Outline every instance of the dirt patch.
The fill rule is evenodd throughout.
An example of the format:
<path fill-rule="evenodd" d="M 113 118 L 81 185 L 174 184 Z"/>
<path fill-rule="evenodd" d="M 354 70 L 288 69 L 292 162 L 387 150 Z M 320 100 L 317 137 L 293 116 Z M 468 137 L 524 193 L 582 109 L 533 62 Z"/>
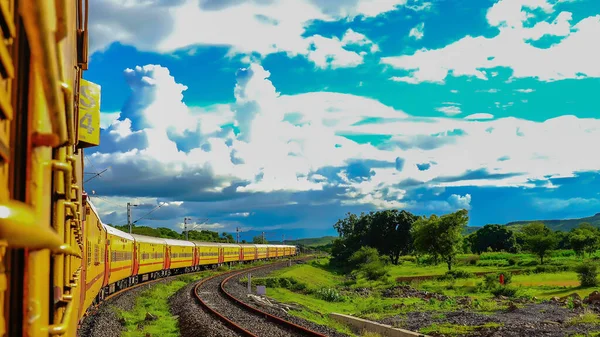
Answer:
<path fill-rule="evenodd" d="M 471 311 L 467 309 L 443 312 L 410 312 L 405 315 L 390 317 L 379 322 L 414 331 L 427 327 L 446 324 L 477 327 L 471 331 L 460 334 L 452 334 L 452 336 L 501 336 L 505 337 L 522 336 L 528 336 L 561 337 L 576 334 L 583 334 L 593 331 L 600 331 L 600 326 L 591 324 L 570 325 L 568 320 L 583 313 L 584 308 L 570 309 L 561 306 L 557 303 L 543 303 L 539 304 L 526 304 L 521 308 L 512 305 L 506 310 L 501 310 L 488 315 Z M 432 336 L 450 336 L 437 333 L 431 333 Z"/>

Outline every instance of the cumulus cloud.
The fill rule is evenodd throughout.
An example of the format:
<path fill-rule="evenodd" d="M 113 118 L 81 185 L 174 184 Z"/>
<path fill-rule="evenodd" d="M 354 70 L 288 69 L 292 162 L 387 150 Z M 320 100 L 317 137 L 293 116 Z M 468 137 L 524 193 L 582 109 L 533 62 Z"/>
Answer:
<path fill-rule="evenodd" d="M 231 54 L 258 54 L 263 56 L 273 53 L 284 52 L 291 56 L 303 55 L 320 67 L 352 67 L 362 63 L 364 54 L 378 51 L 378 47 L 361 33 L 349 29 L 341 39 L 325 37 L 318 35 L 305 36 L 306 29 L 314 20 L 333 21 L 345 18 L 364 17 L 374 17 L 393 10 L 406 4 L 406 0 L 359 0 L 355 1 L 337 0 L 316 0 L 216 1 L 180 0 L 167 1 L 157 0 L 141 1 L 97 0 L 90 3 L 90 54 L 101 51 L 114 42 L 133 46 L 140 50 L 167 53 L 189 49 L 197 45 L 228 46 Z M 334 58 L 332 62 L 327 61 L 328 57 Z"/>
<path fill-rule="evenodd" d="M 290 215 L 290 210 L 311 206 L 326 212 L 328 207 L 401 208 L 444 211 L 470 207 L 471 194 L 457 194 L 427 201 L 416 201 L 409 195 L 414 188 L 425 188 L 433 197 L 447 187 L 468 186 L 510 186 L 551 188 L 552 184 L 539 184 L 553 177 L 570 177 L 578 172 L 599 170 L 600 160 L 591 146 L 600 136 L 600 120 L 565 116 L 537 122 L 514 118 L 487 119 L 485 113 L 459 118 L 416 118 L 372 99 L 353 95 L 325 92 L 281 95 L 269 79 L 271 73 L 258 64 L 251 64 L 248 68 L 238 71 L 233 103 L 201 107 L 189 107 L 183 101 L 186 86 L 178 82 L 165 67 L 154 65 L 140 66 L 124 71 L 131 93 L 117 120 L 101 133 L 101 145 L 88 151 L 88 156 L 98 170 L 110 167 L 101 177 L 87 184 L 102 197 L 113 196 L 112 202 L 123 206 L 113 209 L 108 202 L 99 206 L 110 219 L 123 218 L 125 200 L 135 197 L 149 198 L 145 204 L 154 205 L 163 200 L 170 203 L 159 210 L 181 220 L 191 208 L 209 218 L 211 212 L 221 212 L 223 217 L 236 218 L 211 220 L 208 225 L 231 227 L 247 218 L 262 221 L 260 210 L 268 209 L 271 215 L 281 209 L 276 222 L 299 225 L 301 220 Z M 357 136 L 369 137 L 375 135 L 386 139 L 383 143 L 356 142 L 349 139 Z M 458 107 L 457 103 L 445 102 L 445 107 Z"/>
<path fill-rule="evenodd" d="M 490 38 L 482 36 L 466 36 L 459 40 L 440 49 L 421 49 L 410 55 L 404 55 L 382 58 L 381 62 L 409 72 L 407 76 L 401 77 L 403 82 L 415 84 L 425 82 L 444 83 L 446 76 L 469 76 L 484 80 L 489 79 L 488 69 L 499 67 L 512 68 L 512 78 L 534 77 L 542 81 L 553 81 L 565 79 L 576 79 L 588 77 L 600 77 L 600 68 L 595 64 L 600 55 L 600 47 L 595 37 L 600 34 L 600 15 L 583 18 L 576 23 L 572 23 L 572 14 L 568 12 L 560 12 L 552 22 L 538 22 L 530 28 L 523 23 L 532 17 L 529 11 L 538 10 L 548 14 L 553 13 L 556 2 L 548 0 L 500 0 L 489 9 L 486 17 L 489 25 L 499 29 L 498 35 Z M 545 48 L 537 47 L 531 44 L 539 40 L 543 37 L 561 38 L 560 42 Z"/>
<path fill-rule="evenodd" d="M 464 119 L 469 120 L 479 120 L 492 119 L 495 117 L 491 114 L 487 113 L 476 113 L 474 114 L 469 115 L 465 117 L 464 118 Z"/>
<path fill-rule="evenodd" d="M 414 39 L 419 40 L 424 37 L 424 22 L 422 22 L 410 30 L 409 35 L 409 37 L 413 37 Z"/>

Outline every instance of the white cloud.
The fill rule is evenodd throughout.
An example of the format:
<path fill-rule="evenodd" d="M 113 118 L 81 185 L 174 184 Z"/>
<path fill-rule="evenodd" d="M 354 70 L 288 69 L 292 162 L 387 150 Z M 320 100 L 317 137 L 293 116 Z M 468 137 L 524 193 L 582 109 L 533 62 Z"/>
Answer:
<path fill-rule="evenodd" d="M 536 91 L 533 89 L 516 89 L 515 91 L 522 93 L 530 93 Z"/>
<path fill-rule="evenodd" d="M 422 22 L 410 30 L 409 35 L 409 37 L 412 37 L 416 39 L 416 40 L 420 40 L 424 35 L 424 22 Z"/>
<path fill-rule="evenodd" d="M 100 119 L 100 127 L 104 129 L 108 128 L 112 123 L 120 117 L 120 112 L 116 111 L 118 112 L 101 112 Z"/>
<path fill-rule="evenodd" d="M 462 112 L 460 106 L 460 104 L 451 102 L 444 102 L 445 106 L 440 107 L 436 108 L 436 110 L 445 114 L 449 116 L 453 116 L 461 113 Z"/>
<path fill-rule="evenodd" d="M 375 207 L 419 207 L 406 198 L 407 188 L 399 183 L 409 180 L 421 182 L 430 187 L 467 186 L 533 186 L 532 180 L 546 180 L 550 177 L 568 177 L 579 171 L 598 170 L 600 159 L 591 146 L 600 136 L 600 120 L 565 116 L 537 122 L 514 118 L 486 119 L 487 114 L 476 114 L 463 118 L 415 118 L 372 99 L 353 95 L 327 92 L 280 95 L 268 78 L 270 74 L 258 64 L 252 64 L 249 68 L 238 72 L 234 104 L 191 109 L 182 102 L 185 86 L 176 82 L 165 67 L 151 65 L 128 70 L 125 74 L 133 93 L 118 120 L 105 131 L 99 151 L 88 156 L 98 170 L 110 166 L 97 187 L 115 195 L 156 195 L 175 200 L 201 200 L 217 196 L 224 198 L 258 192 L 295 193 L 319 193 L 344 204 L 366 204 Z M 378 147 L 368 144 L 358 144 L 341 135 L 389 135 L 391 139 Z M 354 179 L 347 165 L 356 161 L 365 163 L 364 179 Z M 445 201 L 452 207 L 467 206 L 471 197 L 458 195 Z M 484 175 L 476 179 L 460 178 L 469 172 L 484 169 L 495 178 Z M 275 205 L 295 205 L 297 200 L 282 198 L 280 193 L 278 198 L 267 202 Z M 445 102 L 443 113 L 460 113 L 459 103 Z M 239 135 L 221 125 L 234 124 L 239 128 Z M 426 170 L 419 170 L 417 164 L 436 163 Z M 181 205 L 173 204 L 165 209 L 178 210 Z M 379 122 L 358 123 L 368 118 Z M 511 159 L 502 161 L 497 159 L 507 156 Z M 245 204 L 236 209 L 249 209 Z"/>
<path fill-rule="evenodd" d="M 598 206 L 600 206 L 600 199 L 589 199 L 577 197 L 575 198 L 564 199 L 552 198 L 537 198 L 533 200 L 533 205 L 537 208 L 541 210 L 548 211 L 558 211 L 566 209 L 597 209 Z"/>
<path fill-rule="evenodd" d="M 465 117 L 464 118 L 464 119 L 469 120 L 481 120 L 488 119 L 492 119 L 495 117 L 491 114 L 487 113 L 477 113 L 469 115 Z"/>
<path fill-rule="evenodd" d="M 553 5 L 547 0 L 501 0 L 488 10 L 487 17 L 489 25 L 500 29 L 499 35 L 491 38 L 466 36 L 459 40 L 440 49 L 420 49 L 413 54 L 382 58 L 381 62 L 397 68 L 409 71 L 409 75 L 402 81 L 415 84 L 423 82 L 444 83 L 446 76 L 471 76 L 485 81 L 489 78 L 488 69 L 499 67 L 507 67 L 513 70 L 512 78 L 534 77 L 542 81 L 553 81 L 565 79 L 577 79 L 587 77 L 600 77 L 600 70 L 596 61 L 600 56 L 600 43 L 595 37 L 600 34 L 600 15 L 584 18 L 575 24 L 571 25 L 572 14 L 568 12 L 561 12 L 552 23 L 540 22 L 532 27 L 526 27 L 522 24 L 529 16 L 522 8 L 537 9 L 550 13 L 554 11 Z M 537 48 L 530 44 L 528 40 L 537 40 L 544 36 L 563 37 L 562 41 L 548 48 Z"/>
<path fill-rule="evenodd" d="M 322 37 L 318 35 L 304 36 L 305 30 L 314 20 L 331 21 L 358 16 L 373 17 L 406 4 L 406 0 L 359 0 L 350 2 L 338 0 L 293 0 L 247 1 L 179 0 L 167 1 L 153 0 L 145 1 L 97 0 L 90 3 L 90 54 L 101 51 L 114 42 L 131 45 L 140 50 L 164 53 L 170 53 L 181 50 L 189 54 L 195 52 L 194 46 L 201 45 L 224 46 L 230 47 L 230 55 L 258 53 L 263 56 L 278 52 L 287 52 L 290 56 L 303 55 L 316 62 L 318 66 L 325 67 L 323 57 L 329 56 L 333 57 L 332 67 L 352 67 L 362 63 L 362 54 L 343 48 L 348 45 L 367 47 L 362 53 L 378 51 L 378 47 L 360 33 L 348 30 L 342 39 Z"/>

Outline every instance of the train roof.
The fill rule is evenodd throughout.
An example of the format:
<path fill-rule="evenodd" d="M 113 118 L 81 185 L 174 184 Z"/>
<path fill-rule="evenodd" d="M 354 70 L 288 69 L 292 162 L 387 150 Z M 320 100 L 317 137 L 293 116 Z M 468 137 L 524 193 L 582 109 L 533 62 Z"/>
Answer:
<path fill-rule="evenodd" d="M 160 244 L 165 245 L 166 243 L 165 239 L 161 238 L 153 237 L 142 235 L 137 234 L 133 234 L 131 235 L 135 238 L 136 242 L 142 242 L 147 243 Z"/>
<path fill-rule="evenodd" d="M 166 239 L 166 238 L 164 239 L 168 246 L 181 246 L 192 247 L 196 246 L 192 242 L 188 241 L 172 239 Z"/>
<path fill-rule="evenodd" d="M 116 236 L 130 240 L 134 241 L 134 237 L 130 234 L 122 231 L 113 227 L 103 224 L 102 224 L 106 230 L 108 234 L 114 235 Z"/>
<path fill-rule="evenodd" d="M 251 244 L 246 243 L 242 244 L 239 244 L 240 246 L 245 247 L 256 247 L 259 245 L 255 244 Z"/>
<path fill-rule="evenodd" d="M 226 243 L 218 243 L 223 247 L 236 247 L 241 248 L 240 244 Z"/>
<path fill-rule="evenodd" d="M 210 242 L 194 241 L 190 241 L 193 243 L 197 246 L 208 246 L 219 247 L 220 245 L 220 243 L 214 242 Z"/>
<path fill-rule="evenodd" d="M 89 194 L 86 199 L 86 201 L 89 205 L 93 213 L 95 213 L 95 214 L 98 219 L 98 221 L 104 225 L 101 220 L 99 216 L 99 214 L 97 210 L 92 202 L 90 196 L 89 198 Z"/>

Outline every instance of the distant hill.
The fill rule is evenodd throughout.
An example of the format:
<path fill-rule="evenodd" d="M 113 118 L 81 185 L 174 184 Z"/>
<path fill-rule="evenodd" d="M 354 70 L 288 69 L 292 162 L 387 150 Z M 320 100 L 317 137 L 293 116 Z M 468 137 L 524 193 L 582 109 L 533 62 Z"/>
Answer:
<path fill-rule="evenodd" d="M 578 227 L 582 223 L 586 222 L 600 229 L 600 213 L 595 214 L 595 215 L 588 217 L 574 219 L 552 220 L 538 220 L 518 221 L 510 222 L 504 225 L 509 228 L 516 231 L 520 230 L 524 226 L 533 222 L 540 222 L 545 224 L 549 228 L 554 231 L 558 230 L 567 232 L 574 228 Z M 473 233 L 482 227 L 471 226 L 467 226 L 463 231 L 463 235 L 467 235 Z"/>
<path fill-rule="evenodd" d="M 547 227 L 553 230 L 568 231 L 579 226 L 579 224 L 586 222 L 596 227 L 600 228 L 600 212 L 592 216 L 576 219 L 550 220 L 543 220 L 521 221 L 510 222 L 505 225 L 512 229 L 517 230 L 526 225 L 533 222 L 540 222 L 544 223 Z"/>

